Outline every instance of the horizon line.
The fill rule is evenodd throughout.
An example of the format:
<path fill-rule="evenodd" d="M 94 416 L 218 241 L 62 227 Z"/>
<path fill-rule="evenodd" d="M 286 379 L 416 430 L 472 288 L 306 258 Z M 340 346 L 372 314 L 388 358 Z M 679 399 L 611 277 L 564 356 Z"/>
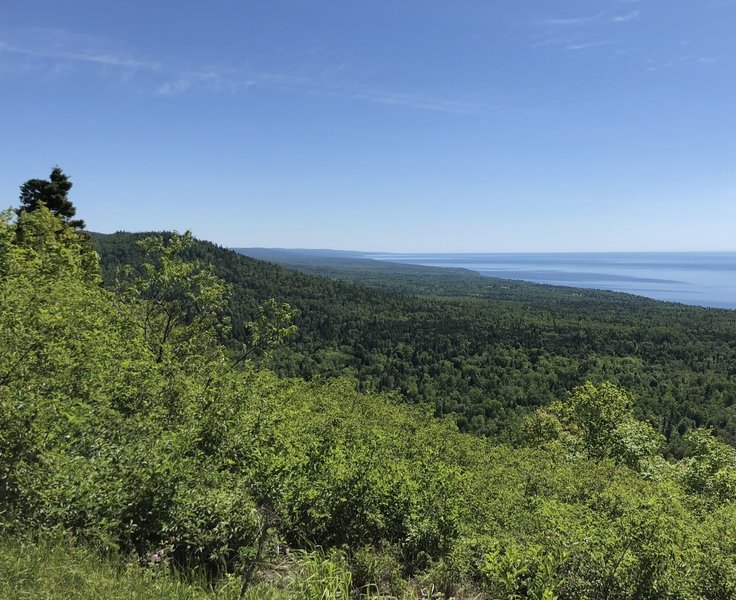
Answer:
<path fill-rule="evenodd" d="M 265 250 L 288 251 L 325 252 L 336 252 L 366 255 L 453 255 L 476 254 L 716 254 L 720 253 L 724 254 L 731 253 L 736 254 L 736 249 L 700 250 L 461 250 L 446 251 L 428 250 L 408 250 L 404 251 L 376 250 L 367 251 L 341 248 L 317 247 L 292 247 L 270 246 L 225 246 L 233 250 Z"/>

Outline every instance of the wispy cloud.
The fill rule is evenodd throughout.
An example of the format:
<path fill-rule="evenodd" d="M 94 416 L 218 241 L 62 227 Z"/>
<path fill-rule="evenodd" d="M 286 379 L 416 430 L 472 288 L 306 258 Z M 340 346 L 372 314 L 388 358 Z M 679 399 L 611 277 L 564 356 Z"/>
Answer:
<path fill-rule="evenodd" d="M 61 30 L 31 30 L 24 35 L 4 36 L 0 31 L 0 54 L 23 56 L 25 62 L 16 69 L 27 73 L 38 71 L 54 77 L 62 77 L 71 72 L 77 72 L 76 66 L 99 67 L 109 82 L 110 73 L 117 74 L 116 81 L 122 84 L 132 86 L 139 92 L 171 97 L 203 91 L 213 93 L 243 93 L 249 90 L 273 90 L 284 93 L 339 97 L 373 104 L 419 110 L 461 114 L 477 113 L 492 108 L 489 104 L 388 89 L 368 85 L 346 78 L 341 65 L 331 71 L 323 69 L 293 73 L 261 72 L 252 68 L 241 68 L 218 65 L 205 65 L 183 68 L 157 60 L 127 55 L 123 52 L 114 52 L 107 49 L 110 45 L 106 40 L 77 35 Z M 24 38 L 21 43 L 15 38 Z"/>
<path fill-rule="evenodd" d="M 186 71 L 178 73 L 173 77 L 155 85 L 155 93 L 164 96 L 176 96 L 197 89 L 204 89 L 209 91 L 218 92 L 226 91 L 231 92 L 254 85 L 253 80 L 241 75 L 215 69 L 208 70 Z"/>
<path fill-rule="evenodd" d="M 679 58 L 679 61 L 683 63 L 701 65 L 711 65 L 717 62 L 717 58 L 712 56 L 702 55 L 684 55 Z"/>
<path fill-rule="evenodd" d="M 541 20 L 540 23 L 547 26 L 577 26 L 595 22 L 604 17 L 606 13 L 602 12 L 595 15 L 579 17 L 559 18 L 550 18 Z"/>
<path fill-rule="evenodd" d="M 488 103 L 444 98 L 427 95 L 383 89 L 347 81 L 334 79 L 329 76 L 288 75 L 273 73 L 257 73 L 232 69 L 213 69 L 205 71 L 182 72 L 170 80 L 159 84 L 155 90 L 158 95 L 172 96 L 200 90 L 234 93 L 248 89 L 253 91 L 262 90 L 276 90 L 281 92 L 330 97 L 343 98 L 380 105 L 456 114 L 471 114 L 494 108 Z"/>
<path fill-rule="evenodd" d="M 572 52 L 595 48 L 620 44 L 620 40 L 604 39 L 591 39 L 591 36 L 585 36 L 580 34 L 574 35 L 561 35 L 548 34 L 539 36 L 532 42 L 531 47 L 533 50 L 549 47 L 556 47 L 563 50 Z"/>
<path fill-rule="evenodd" d="M 600 41 L 595 41 L 576 43 L 568 44 L 564 49 L 571 51 L 578 51 L 593 48 L 615 44 L 616 42 L 609 40 L 602 40 Z"/>
<path fill-rule="evenodd" d="M 551 27 L 566 27 L 570 28 L 600 23 L 623 23 L 637 19 L 641 16 L 641 10 L 633 10 L 619 15 L 611 15 L 612 11 L 604 11 L 591 15 L 575 17 L 553 18 L 549 18 L 539 21 L 539 24 Z"/>
<path fill-rule="evenodd" d="M 635 10 L 612 18 L 609 20 L 614 23 L 623 23 L 629 21 L 635 20 L 639 18 L 642 12 L 638 10 Z"/>
<path fill-rule="evenodd" d="M 67 53 L 59 56 L 59 58 L 70 60 L 96 63 L 111 66 L 133 69 L 152 70 L 156 70 L 160 68 L 160 63 L 143 61 L 107 54 L 73 53 Z"/>
<path fill-rule="evenodd" d="M 33 29 L 34 33 L 27 36 L 27 41 L 21 43 L 0 39 L 0 53 L 12 54 L 60 62 L 72 62 L 89 63 L 132 70 L 142 70 L 153 71 L 160 68 L 160 63 L 132 58 L 121 53 L 115 53 L 84 48 L 78 48 L 79 44 L 70 44 L 69 42 L 76 37 L 59 30 L 42 30 L 47 36 L 40 35 L 37 31 Z"/>
<path fill-rule="evenodd" d="M 715 64 L 719 61 L 718 57 L 707 55 L 689 54 L 676 57 L 657 57 L 655 56 L 647 58 L 644 62 L 644 69 L 649 72 L 662 71 L 668 69 L 690 67 L 696 68 L 700 67 L 704 68 Z"/>
<path fill-rule="evenodd" d="M 427 111 L 461 114 L 472 114 L 494 108 L 486 103 L 478 103 L 467 101 L 451 100 L 406 93 L 393 92 L 377 89 L 353 89 L 345 88 L 343 92 L 355 99 L 388 106 L 404 107 Z"/>

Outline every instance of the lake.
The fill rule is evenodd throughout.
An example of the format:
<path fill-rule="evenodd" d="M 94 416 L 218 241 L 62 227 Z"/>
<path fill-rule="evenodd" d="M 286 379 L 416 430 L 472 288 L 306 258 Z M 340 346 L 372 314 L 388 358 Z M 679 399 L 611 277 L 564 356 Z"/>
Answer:
<path fill-rule="evenodd" d="M 704 253 L 443 253 L 371 254 L 370 258 L 401 263 L 442 267 L 466 268 L 490 277 L 523 280 L 538 283 L 618 291 L 650 297 L 655 299 L 711 307 L 736 309 L 736 252 Z"/>

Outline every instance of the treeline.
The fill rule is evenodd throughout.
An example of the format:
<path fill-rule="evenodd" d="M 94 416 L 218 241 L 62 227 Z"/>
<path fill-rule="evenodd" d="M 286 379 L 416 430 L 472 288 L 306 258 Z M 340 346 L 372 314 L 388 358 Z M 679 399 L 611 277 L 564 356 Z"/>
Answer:
<path fill-rule="evenodd" d="M 192 245 L 189 236 L 150 237 L 141 242 L 135 268 L 123 270 L 114 291 L 103 289 L 96 256 L 86 239 L 42 207 L 0 220 L 0 386 L 0 588 L 13 598 L 49 592 L 36 548 L 47 548 L 55 563 L 94 556 L 51 592 L 51 597 L 79 594 L 81 573 L 99 570 L 98 585 L 111 587 L 116 575 L 98 556 L 113 549 L 135 566 L 117 574 L 125 588 L 192 597 L 191 581 L 218 598 L 341 598 L 365 596 L 562 600 L 660 598 L 689 600 L 732 598 L 736 592 L 736 451 L 700 429 L 687 434 L 687 458 L 671 463 L 663 458 L 664 439 L 652 426 L 635 418 L 633 397 L 614 385 L 588 383 L 523 419 L 507 446 L 458 432 L 454 423 L 381 394 L 359 392 L 350 378 L 325 382 L 280 378 L 241 357 L 254 345 L 274 352 L 279 338 L 292 332 L 278 302 L 244 325 L 250 347 L 225 348 L 217 342 L 229 326 L 219 318 L 229 290 L 206 263 L 186 258 L 204 248 L 217 257 L 225 252 L 210 245 Z M 402 309 L 410 300 L 316 279 L 239 259 L 230 264 L 274 274 L 280 284 L 304 281 L 303 298 L 320 288 L 320 302 L 334 293 L 332 308 L 352 290 L 365 307 L 378 299 Z M 59 531 L 68 533 L 72 549 L 58 551 Z M 187 585 L 170 583 L 175 570 Z M 411 300 L 431 311 L 435 302 Z M 256 277 L 253 285 L 279 287 Z"/>
<path fill-rule="evenodd" d="M 344 280 L 334 281 L 248 258 L 207 242 L 195 242 L 187 255 L 212 265 L 215 273 L 233 287 L 226 313 L 232 318 L 231 343 L 247 340 L 249 333 L 243 324 L 253 319 L 261 302 L 272 297 L 299 310 L 295 320 L 299 332 L 264 364 L 282 375 L 311 378 L 349 376 L 364 390 L 395 391 L 410 402 L 427 406 L 438 416 L 453 415 L 461 430 L 495 437 L 515 428 L 524 415 L 559 398 L 586 380 L 616 382 L 637 396 L 636 413 L 665 435 L 672 455 L 683 456 L 683 435 L 693 427 L 711 427 L 727 442 L 736 443 L 736 312 L 663 303 L 624 294 L 575 290 L 486 278 L 461 271 L 384 264 L 352 257 L 291 258 L 294 265 Z M 116 269 L 123 264 L 140 265 L 142 258 L 134 243 L 146 234 L 94 235 L 108 287 L 113 285 Z"/>

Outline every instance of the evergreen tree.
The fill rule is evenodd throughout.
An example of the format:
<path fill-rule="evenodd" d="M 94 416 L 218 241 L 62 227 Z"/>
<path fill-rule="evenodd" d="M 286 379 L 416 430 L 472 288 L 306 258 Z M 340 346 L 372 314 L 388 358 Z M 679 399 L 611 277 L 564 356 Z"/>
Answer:
<path fill-rule="evenodd" d="M 80 219 L 73 219 L 76 213 L 76 209 L 68 198 L 68 194 L 73 184 L 57 165 L 52 171 L 48 180 L 36 179 L 30 179 L 23 184 L 20 189 L 20 196 L 21 206 L 18 212 L 29 212 L 37 210 L 42 203 L 54 214 L 76 229 L 85 229 L 85 222 Z"/>

